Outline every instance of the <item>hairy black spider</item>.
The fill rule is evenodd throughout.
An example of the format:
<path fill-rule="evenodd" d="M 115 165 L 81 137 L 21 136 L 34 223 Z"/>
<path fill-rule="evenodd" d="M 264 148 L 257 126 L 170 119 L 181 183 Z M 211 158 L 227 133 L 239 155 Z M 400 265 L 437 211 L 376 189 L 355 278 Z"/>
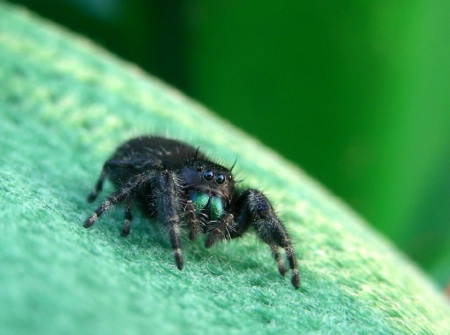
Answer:
<path fill-rule="evenodd" d="M 110 159 L 106 161 L 93 191 L 88 197 L 89 202 L 94 201 L 101 190 L 106 176 L 112 181 L 117 190 L 106 198 L 90 217 L 85 220 L 84 227 L 89 228 L 108 208 L 119 203 L 125 203 L 125 215 L 122 236 L 127 236 L 130 231 L 130 224 L 132 220 L 131 208 L 132 202 L 136 203 L 146 215 L 156 218 L 158 222 L 168 228 L 170 240 L 174 254 L 176 266 L 181 270 L 183 266 L 179 235 L 181 222 L 187 224 L 190 240 L 194 240 L 200 232 L 206 235 L 205 246 L 209 249 L 216 241 L 233 239 L 242 235 L 249 227 L 253 227 L 260 239 L 270 246 L 273 256 L 277 263 L 280 274 L 285 276 L 285 269 L 278 252 L 279 247 L 284 249 L 292 274 L 291 284 L 298 289 L 300 282 L 294 251 L 285 229 L 275 213 L 271 204 L 263 193 L 255 189 L 236 189 L 232 173 L 233 166 L 229 169 L 211 161 L 200 151 L 185 143 L 176 140 L 153 136 L 143 136 L 128 141 L 119 147 Z"/>

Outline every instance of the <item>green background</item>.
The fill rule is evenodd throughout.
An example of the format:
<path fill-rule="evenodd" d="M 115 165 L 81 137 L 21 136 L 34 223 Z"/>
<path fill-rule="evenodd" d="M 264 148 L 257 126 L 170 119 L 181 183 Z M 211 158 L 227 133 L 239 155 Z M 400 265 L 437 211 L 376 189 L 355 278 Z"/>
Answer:
<path fill-rule="evenodd" d="M 347 202 L 433 276 L 442 288 L 450 278 L 450 94 L 450 46 L 448 35 L 450 28 L 450 2 L 445 0 L 399 1 L 258 1 L 129 1 L 121 0 L 87 1 L 48 0 L 44 1 L 10 1 L 23 4 L 44 16 L 91 38 L 115 53 L 174 85 L 302 167 Z"/>
<path fill-rule="evenodd" d="M 1 334 L 154 334 L 448 334 L 450 330 L 448 302 L 427 277 L 351 210 L 298 168 L 254 139 L 162 82 L 121 61 L 82 38 L 0 1 L 0 149 L 0 260 L 0 316 Z M 283 218 L 297 253 L 302 281 L 300 290 L 294 290 L 287 279 L 279 276 L 269 250 L 250 233 L 240 240 L 221 244 L 211 249 L 204 249 L 202 239 L 190 244 L 185 237 L 182 243 L 187 267 L 182 271 L 176 270 L 165 233 L 139 215 L 135 215 L 131 235 L 126 239 L 119 236 L 123 213 L 120 206 L 106 214 L 90 230 L 82 229 L 81 222 L 95 209 L 95 204 L 87 204 L 86 198 L 104 161 L 118 143 L 129 137 L 149 131 L 167 133 L 202 147 L 216 158 L 230 164 L 238 157 L 236 172 L 245 186 L 262 188 Z M 112 190 L 109 184 L 103 195 Z"/>

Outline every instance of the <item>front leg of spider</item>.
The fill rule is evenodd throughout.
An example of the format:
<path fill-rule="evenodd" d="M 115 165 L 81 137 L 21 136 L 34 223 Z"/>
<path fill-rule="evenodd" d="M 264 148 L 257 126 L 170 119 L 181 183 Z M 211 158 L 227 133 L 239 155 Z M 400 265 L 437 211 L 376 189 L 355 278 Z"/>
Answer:
<path fill-rule="evenodd" d="M 179 270 L 182 270 L 183 266 L 183 260 L 181 252 L 180 236 L 180 226 L 179 226 L 181 210 L 180 209 L 181 205 L 179 179 L 177 175 L 173 172 L 167 170 L 160 173 L 157 183 L 158 190 L 157 188 L 157 212 L 158 220 L 162 225 L 168 229 L 170 242 L 173 250 L 176 265 Z"/>
<path fill-rule="evenodd" d="M 187 202 L 186 200 L 185 211 L 187 212 L 189 235 L 189 240 L 194 241 L 198 235 L 200 231 L 195 212 L 195 207 L 192 200 L 188 200 Z"/>
<path fill-rule="evenodd" d="M 285 270 L 278 252 L 278 248 L 284 248 L 286 255 L 292 274 L 291 282 L 295 288 L 299 288 L 300 282 L 296 259 L 293 248 L 287 233 L 281 222 L 275 213 L 271 204 L 263 193 L 254 189 L 248 189 L 242 193 L 234 205 L 235 221 L 234 225 L 228 230 L 231 239 L 241 236 L 249 227 L 253 226 L 258 237 L 271 247 L 272 254 L 276 261 L 281 275 L 285 276 Z M 224 225 L 230 226 L 230 217 L 224 220 Z"/>

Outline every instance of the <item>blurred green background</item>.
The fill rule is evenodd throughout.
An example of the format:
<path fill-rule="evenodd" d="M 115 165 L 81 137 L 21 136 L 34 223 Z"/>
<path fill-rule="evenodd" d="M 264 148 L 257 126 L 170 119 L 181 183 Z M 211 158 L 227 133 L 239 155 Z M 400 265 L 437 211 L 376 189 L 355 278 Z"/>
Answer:
<path fill-rule="evenodd" d="M 396 1 L 269 1 L 217 1 L 195 0 L 176 1 L 112 0 L 80 0 L 12 1 L 76 32 L 83 34 L 116 54 L 173 85 L 256 137 L 301 167 L 342 198 L 430 274 L 442 288 L 450 278 L 450 0 Z"/>

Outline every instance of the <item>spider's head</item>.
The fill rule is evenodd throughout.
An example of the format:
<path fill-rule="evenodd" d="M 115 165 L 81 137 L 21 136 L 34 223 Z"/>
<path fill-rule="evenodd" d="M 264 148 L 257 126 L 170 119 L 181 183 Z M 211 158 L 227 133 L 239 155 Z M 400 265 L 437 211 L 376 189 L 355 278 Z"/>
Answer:
<path fill-rule="evenodd" d="M 231 195 L 234 189 L 234 181 L 231 170 L 207 160 L 194 159 L 196 160 L 189 160 L 182 170 L 182 174 L 186 188 L 212 196 L 221 197 L 227 204 L 231 199 Z"/>
<path fill-rule="evenodd" d="M 230 205 L 232 195 L 234 188 L 234 180 L 230 169 L 203 159 L 192 159 L 182 168 L 182 174 L 185 185 L 184 186 L 189 194 L 190 198 L 194 203 L 195 207 L 199 210 L 210 208 L 210 219 L 216 219 L 222 215 L 224 206 Z"/>

